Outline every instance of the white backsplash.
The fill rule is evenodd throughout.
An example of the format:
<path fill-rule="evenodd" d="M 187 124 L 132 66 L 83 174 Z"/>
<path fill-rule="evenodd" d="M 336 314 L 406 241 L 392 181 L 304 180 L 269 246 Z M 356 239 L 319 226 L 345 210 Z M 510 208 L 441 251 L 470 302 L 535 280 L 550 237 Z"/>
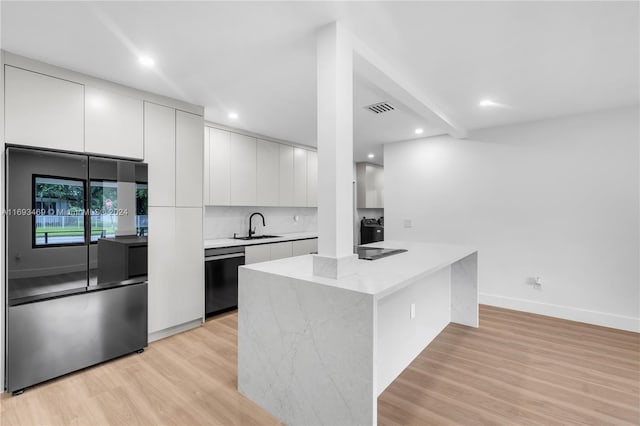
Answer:
<path fill-rule="evenodd" d="M 250 215 L 255 212 L 262 213 L 265 218 L 266 226 L 262 227 L 262 220 L 258 217 L 254 217 L 253 224 L 256 229 L 257 235 L 266 234 L 277 235 L 286 233 L 303 232 L 312 232 L 317 231 L 317 208 L 275 207 L 205 207 L 204 218 L 204 239 L 231 238 L 235 232 L 238 236 L 246 236 L 248 232 L 248 223 Z"/>

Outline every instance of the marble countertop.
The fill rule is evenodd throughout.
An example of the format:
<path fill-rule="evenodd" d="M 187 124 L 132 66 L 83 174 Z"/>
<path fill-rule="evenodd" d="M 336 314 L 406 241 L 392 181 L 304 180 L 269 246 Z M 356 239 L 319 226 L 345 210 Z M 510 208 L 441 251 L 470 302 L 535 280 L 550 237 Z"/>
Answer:
<path fill-rule="evenodd" d="M 411 284 L 414 279 L 427 275 L 450 265 L 477 251 L 474 247 L 465 246 L 397 241 L 385 241 L 367 245 L 373 247 L 380 247 L 396 249 L 406 249 L 406 252 L 372 261 L 362 260 L 355 260 L 354 273 L 335 280 L 313 275 L 313 255 L 299 256 L 243 266 L 243 267 L 277 275 L 284 276 L 372 295 L 379 299 L 395 292 Z"/>
<path fill-rule="evenodd" d="M 204 241 L 204 249 L 242 246 L 261 244 L 265 244 L 314 238 L 317 238 L 317 232 L 299 232 L 297 233 L 291 233 L 279 234 L 278 237 L 252 240 L 242 240 L 230 238 L 222 239 L 210 239 Z"/>

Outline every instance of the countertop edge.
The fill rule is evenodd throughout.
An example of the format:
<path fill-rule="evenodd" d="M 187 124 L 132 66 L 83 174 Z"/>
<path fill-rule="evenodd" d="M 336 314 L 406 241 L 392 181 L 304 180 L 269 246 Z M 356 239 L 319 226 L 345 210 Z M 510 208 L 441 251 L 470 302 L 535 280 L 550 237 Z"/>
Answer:
<path fill-rule="evenodd" d="M 244 240 L 222 239 L 218 239 L 204 240 L 204 249 L 221 248 L 268 244 L 291 241 L 295 241 L 318 238 L 317 233 L 310 232 L 306 233 L 300 232 L 302 233 L 295 233 L 282 235 L 274 238 L 269 238 L 254 240 Z"/>

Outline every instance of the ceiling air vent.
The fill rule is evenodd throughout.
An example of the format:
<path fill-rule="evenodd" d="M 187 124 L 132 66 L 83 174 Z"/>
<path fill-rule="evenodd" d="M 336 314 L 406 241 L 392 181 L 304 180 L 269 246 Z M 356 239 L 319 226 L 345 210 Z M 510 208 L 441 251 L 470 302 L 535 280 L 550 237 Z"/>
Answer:
<path fill-rule="evenodd" d="M 376 114 L 380 114 L 397 109 L 392 105 L 386 102 L 381 102 L 374 104 L 363 107 Z"/>

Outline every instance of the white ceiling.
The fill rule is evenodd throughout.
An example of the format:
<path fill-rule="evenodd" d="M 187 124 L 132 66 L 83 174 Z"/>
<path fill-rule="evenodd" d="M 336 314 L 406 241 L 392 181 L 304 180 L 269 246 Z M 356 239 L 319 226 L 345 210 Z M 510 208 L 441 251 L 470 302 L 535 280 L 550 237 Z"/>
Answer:
<path fill-rule="evenodd" d="M 316 132 L 315 30 L 335 20 L 341 20 L 364 42 L 397 68 L 412 85 L 448 116 L 468 129 L 530 121 L 575 113 L 639 104 L 639 2 L 199 2 L 2 2 L 2 49 L 142 89 L 205 106 L 207 120 L 302 144 L 315 145 Z M 368 152 L 375 152 L 377 161 L 382 159 L 380 143 L 413 138 L 416 126 L 424 126 L 427 135 L 440 132 L 405 108 L 378 116 L 362 109 L 365 104 L 394 100 L 359 78 L 354 85 L 355 159 L 364 160 Z M 142 69 L 136 60 L 140 52 L 154 56 L 157 64 L 155 71 Z M 477 106 L 480 99 L 489 97 L 505 106 L 486 110 Z M 241 114 L 236 122 L 226 118 L 231 109 Z"/>

